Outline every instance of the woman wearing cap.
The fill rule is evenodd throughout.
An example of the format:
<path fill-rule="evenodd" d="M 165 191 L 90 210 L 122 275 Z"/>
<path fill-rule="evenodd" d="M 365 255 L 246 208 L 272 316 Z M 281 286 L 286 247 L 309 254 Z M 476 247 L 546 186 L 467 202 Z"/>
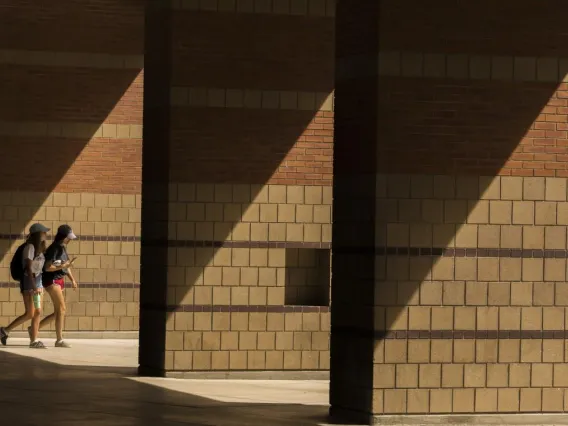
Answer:
<path fill-rule="evenodd" d="M 33 321 L 31 327 L 28 329 L 31 341 L 30 348 L 45 349 L 43 342 L 37 340 L 39 329 L 41 309 L 34 306 L 33 295 L 43 293 L 42 278 L 42 272 L 45 261 L 46 241 L 46 234 L 50 229 L 39 223 L 31 225 L 29 230 L 29 234 L 22 252 L 22 257 L 23 277 L 20 283 L 20 289 L 22 294 L 25 307 L 25 313 L 16 319 L 8 326 L 0 328 L 0 342 L 5 345 L 10 332 L 16 327 L 29 320 Z"/>
<path fill-rule="evenodd" d="M 73 288 L 77 289 L 77 282 L 72 273 L 70 268 L 73 262 L 69 260 L 66 248 L 68 242 L 77 238 L 69 225 L 61 225 L 59 228 L 54 240 L 47 250 L 45 256 L 46 259 L 44 267 L 43 278 L 43 286 L 51 298 L 54 308 L 54 312 L 42 320 L 39 326 L 41 328 L 55 320 L 56 334 L 56 347 L 68 348 L 72 347 L 62 339 L 63 327 L 66 308 L 63 292 L 65 285 L 65 277 L 69 277 L 72 283 Z"/>

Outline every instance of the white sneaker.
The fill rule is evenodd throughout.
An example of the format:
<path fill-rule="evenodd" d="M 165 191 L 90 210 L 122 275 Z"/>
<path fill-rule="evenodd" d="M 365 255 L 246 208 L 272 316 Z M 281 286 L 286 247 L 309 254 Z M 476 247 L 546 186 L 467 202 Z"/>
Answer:
<path fill-rule="evenodd" d="M 62 348 L 72 348 L 70 347 L 72 346 L 63 340 L 59 340 L 61 341 L 56 341 L 55 346 L 55 347 Z"/>
<path fill-rule="evenodd" d="M 35 341 L 31 343 L 29 347 L 35 349 L 47 349 L 47 347 L 40 341 Z"/>

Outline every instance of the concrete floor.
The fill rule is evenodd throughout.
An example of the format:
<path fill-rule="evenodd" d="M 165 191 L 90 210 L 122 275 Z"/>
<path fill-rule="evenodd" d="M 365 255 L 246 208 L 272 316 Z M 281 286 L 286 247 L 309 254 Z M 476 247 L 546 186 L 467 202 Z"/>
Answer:
<path fill-rule="evenodd" d="M 44 340 L 49 350 L 32 350 L 27 347 L 28 341 L 24 339 L 10 339 L 8 347 L 0 347 L 0 423 L 11 426 L 42 425 L 102 426 L 213 425 L 231 426 L 242 425 L 282 426 L 287 425 L 322 426 L 326 424 L 328 393 L 328 383 L 324 381 L 257 381 L 148 379 L 135 377 L 137 361 L 137 342 L 133 340 L 75 340 L 71 349 L 53 349 L 53 340 Z"/>

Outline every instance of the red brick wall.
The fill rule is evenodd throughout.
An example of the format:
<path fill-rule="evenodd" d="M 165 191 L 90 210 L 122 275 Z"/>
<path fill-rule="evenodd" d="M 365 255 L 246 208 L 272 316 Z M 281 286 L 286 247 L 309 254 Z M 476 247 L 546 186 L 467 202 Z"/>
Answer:
<path fill-rule="evenodd" d="M 333 19 L 269 14 L 176 11 L 173 20 L 172 85 L 207 88 L 330 93 L 333 89 L 333 58 L 334 32 Z M 253 108 L 214 108 L 177 107 L 173 109 L 172 123 L 171 180 L 178 182 L 237 183 L 312 185 L 331 185 L 332 166 L 333 111 Z"/>
<path fill-rule="evenodd" d="M 107 132 L 94 134 L 102 124 L 142 125 L 143 81 L 142 71 L 144 2 L 104 0 L 88 1 L 66 0 L 47 6 L 42 1 L 17 2 L 0 1 L 0 89 L 3 101 L 0 105 L 0 131 L 4 142 L 0 148 L 3 163 L 0 169 L 0 191 L 73 192 L 139 193 L 141 184 L 141 130 L 123 139 L 125 127 L 115 135 L 116 129 L 108 127 Z M 22 177 L 21 168 L 27 164 L 36 171 Z M 13 130 L 16 125 L 28 130 L 22 132 Z"/>
<path fill-rule="evenodd" d="M 0 173 L 0 191 L 20 191 L 43 192 L 47 191 L 66 192 L 115 193 L 135 194 L 140 192 L 140 173 L 141 141 L 134 141 L 130 139 L 116 139 L 94 138 L 89 142 L 83 138 L 61 139 L 50 137 L 21 137 L 3 136 L 0 148 L 0 156 L 11 160 L 5 162 Z M 22 172 L 24 166 L 32 172 Z"/>
<path fill-rule="evenodd" d="M 331 90 L 333 86 L 333 62 L 330 54 L 333 50 L 334 38 L 333 19 L 296 16 L 284 16 L 265 14 L 177 11 L 174 20 L 173 38 L 174 42 L 173 85 L 197 84 L 206 87 L 322 91 Z"/>
<path fill-rule="evenodd" d="M 565 3 L 554 0 L 542 8 L 529 4 L 520 5 L 515 1 L 494 2 L 483 0 L 474 8 L 464 2 L 442 0 L 434 6 L 410 0 L 384 0 L 381 9 L 380 50 L 389 54 L 399 55 L 399 71 L 387 70 L 381 81 L 379 115 L 384 143 L 380 144 L 381 168 L 388 173 L 432 173 L 563 177 L 567 176 L 567 84 L 559 84 L 568 69 L 565 26 L 561 11 L 566 9 Z"/>
<path fill-rule="evenodd" d="M 333 112 L 252 110 L 240 109 L 189 109 L 181 108 L 173 111 L 173 120 L 171 161 L 172 166 L 171 179 L 176 182 L 280 184 L 301 185 L 331 185 L 332 172 Z"/>
<path fill-rule="evenodd" d="M 325 185 L 331 185 L 332 177 L 333 133 L 333 112 L 318 112 L 312 120 L 307 128 L 300 137 L 295 145 L 288 153 L 282 163 L 272 177 L 270 182 L 275 184 L 298 185 L 312 185 L 316 184 Z"/>
<path fill-rule="evenodd" d="M 65 52 L 69 55 L 109 54 L 126 55 L 124 61 L 143 52 L 143 3 L 127 0 L 119 1 L 101 0 L 85 2 L 66 0 L 46 9 L 37 1 L 20 5 L 0 4 L 0 49 L 40 51 L 53 62 L 48 66 L 38 64 L 0 63 L 0 90 L 5 101 L 0 106 L 0 118 L 5 121 L 81 123 L 142 124 L 143 73 L 136 69 L 112 69 L 58 65 L 66 58 L 57 53 Z M 332 58 L 330 54 L 333 48 L 333 19 L 238 13 L 204 13 L 180 12 L 175 15 L 173 85 L 252 89 L 303 90 L 329 93 L 333 86 Z M 174 149 L 174 164 L 180 164 L 173 176 L 180 181 L 224 181 L 310 185 L 315 184 L 329 185 L 331 181 L 332 112 L 292 111 L 266 111 L 225 110 L 216 113 L 216 120 L 226 123 L 218 128 L 208 128 L 202 116 L 211 112 L 193 110 L 190 121 L 183 124 L 173 137 L 179 142 Z M 10 150 L 11 161 L 0 173 L 1 188 L 43 191 L 139 192 L 141 141 L 84 137 L 64 138 L 47 135 L 34 137 L 16 137 L 24 149 Z M 57 164 L 56 171 L 45 169 L 15 184 L 11 183 L 29 152 L 35 151 L 44 163 Z M 205 147 L 196 144 L 188 145 L 184 137 L 215 139 Z M 245 142 L 250 143 L 246 155 L 237 147 Z M 29 28 L 27 37 L 21 37 L 20 27 Z"/>
<path fill-rule="evenodd" d="M 392 78 L 384 78 L 381 91 L 380 129 L 385 142 L 379 145 L 381 169 L 388 173 L 428 173 L 482 175 L 551 176 L 566 177 L 568 164 L 567 113 L 566 85 L 553 83 L 539 82 L 522 83 L 487 81 L 456 81 L 424 79 Z"/>
<path fill-rule="evenodd" d="M 144 1 L 134 0 L 62 0 L 48 4 L 40 0 L 27 0 L 23 2 L 14 2 L 10 0 L 0 0 L 0 49 L 20 49 L 36 51 L 52 51 L 115 54 L 139 54 L 143 52 L 144 8 Z"/>
<path fill-rule="evenodd" d="M 568 35 L 565 31 L 564 12 L 567 5 L 561 0 L 550 0 L 542 7 L 533 2 L 519 2 L 512 0 L 499 1 L 485 0 L 477 1 L 474 8 L 468 1 L 440 0 L 433 5 L 427 2 L 418 2 L 414 0 L 384 0 L 382 4 L 381 36 L 380 43 L 382 49 L 420 52 L 457 53 L 496 54 L 536 56 L 563 56 L 568 42 Z"/>

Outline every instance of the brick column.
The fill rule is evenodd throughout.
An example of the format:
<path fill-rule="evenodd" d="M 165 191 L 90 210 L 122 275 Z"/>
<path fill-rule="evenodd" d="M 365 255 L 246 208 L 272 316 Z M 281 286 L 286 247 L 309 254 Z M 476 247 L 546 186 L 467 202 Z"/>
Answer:
<path fill-rule="evenodd" d="M 143 375 L 161 376 L 165 374 L 167 339 L 166 325 L 168 317 L 167 310 L 169 199 L 170 150 L 170 91 L 171 69 L 171 10 L 166 2 L 158 0 L 149 0 L 146 7 L 145 38 L 145 69 L 144 106 L 142 194 L 143 198 L 142 219 L 141 262 L 140 325 L 139 373 Z"/>
<path fill-rule="evenodd" d="M 378 64 L 376 60 L 378 45 L 379 1 L 338 1 L 336 23 L 336 111 L 334 153 L 332 289 L 332 307 L 330 412 L 333 417 L 347 420 L 366 421 L 370 414 L 377 412 L 373 382 L 374 323 L 376 202 L 376 185 L 378 126 Z"/>

